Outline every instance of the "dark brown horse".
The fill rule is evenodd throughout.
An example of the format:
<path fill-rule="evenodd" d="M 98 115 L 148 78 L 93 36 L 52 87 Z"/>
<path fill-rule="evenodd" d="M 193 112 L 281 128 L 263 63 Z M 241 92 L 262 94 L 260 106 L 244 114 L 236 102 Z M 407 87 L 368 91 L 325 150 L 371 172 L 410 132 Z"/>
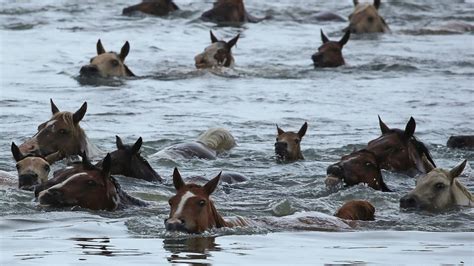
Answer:
<path fill-rule="evenodd" d="M 277 136 L 276 141 L 274 145 L 276 154 L 278 158 L 284 161 L 293 161 L 305 159 L 302 154 L 300 145 L 301 141 L 307 130 L 308 126 L 307 122 L 305 122 L 297 133 L 290 131 L 286 132 L 277 126 Z"/>
<path fill-rule="evenodd" d="M 99 39 L 96 46 L 97 52 L 97 56 L 90 59 L 90 64 L 81 67 L 80 71 L 80 75 L 84 77 L 101 77 L 105 78 L 110 77 L 127 77 L 135 76 L 132 72 L 124 62 L 131 48 L 127 40 L 121 49 L 120 54 L 113 52 L 106 52 L 102 44 L 100 39 Z"/>
<path fill-rule="evenodd" d="M 130 196 L 122 190 L 117 181 L 110 175 L 111 165 L 111 156 L 108 154 L 103 160 L 101 168 L 93 165 L 88 161 L 87 156 L 83 156 L 82 164 L 68 169 L 47 182 L 35 188 L 35 193 L 38 197 L 40 204 L 58 207 L 77 206 L 94 210 L 107 210 L 111 211 L 132 205 L 145 207 L 146 203 Z"/>
<path fill-rule="evenodd" d="M 205 12 L 201 15 L 201 19 L 205 21 L 210 21 L 218 23 L 229 23 L 260 22 L 266 18 L 257 18 L 250 15 L 246 10 L 244 5 L 243 0 L 218 0 L 213 4 L 213 8 Z"/>
<path fill-rule="evenodd" d="M 380 190 L 385 192 L 389 192 L 391 191 L 384 182 L 379 164 L 376 156 L 373 152 L 363 149 L 362 150 L 356 151 L 348 155 L 343 156 L 339 162 L 331 165 L 327 168 L 327 176 L 325 182 L 328 187 L 333 187 L 342 182 L 345 186 L 352 186 L 361 183 L 366 185 L 376 190 Z"/>
<path fill-rule="evenodd" d="M 450 136 L 450 137 L 447 142 L 447 147 L 451 148 L 468 149 L 474 149 L 474 135 L 459 135 L 457 136 Z"/>
<path fill-rule="evenodd" d="M 335 216 L 345 220 L 355 220 L 372 221 L 375 219 L 374 215 L 375 211 L 375 207 L 369 202 L 364 200 L 352 200 L 347 202 L 340 208 L 339 208 L 335 214 Z"/>
<path fill-rule="evenodd" d="M 167 15 L 173 11 L 179 10 L 178 6 L 171 0 L 145 0 L 139 4 L 133 5 L 123 9 L 122 15 L 132 15 L 137 12 L 141 12 L 147 14 L 159 16 L 163 16 Z"/>
<path fill-rule="evenodd" d="M 198 69 L 202 68 L 225 67 L 232 67 L 234 64 L 234 60 L 231 49 L 237 42 L 239 38 L 240 34 L 233 38 L 227 42 L 222 40 L 218 40 L 214 35 L 212 31 L 210 31 L 211 45 L 205 48 L 204 52 L 199 54 L 195 56 L 195 65 Z"/>
<path fill-rule="evenodd" d="M 175 168 L 173 174 L 173 183 L 176 190 L 176 195 L 169 199 L 170 209 L 170 213 L 169 218 L 165 220 L 166 230 L 173 231 L 181 231 L 191 233 L 201 233 L 209 229 L 214 228 L 241 226 L 248 225 L 242 218 L 236 221 L 225 221 L 221 215 L 217 211 L 213 203 L 209 197 L 214 191 L 219 183 L 220 173 L 203 186 L 192 184 L 185 184 L 177 168 Z"/>
<path fill-rule="evenodd" d="M 414 176 L 420 173 L 427 173 L 422 159 L 424 155 L 435 168 L 435 164 L 426 146 L 414 136 L 416 125 L 416 123 L 413 117 L 410 118 L 404 130 L 394 128 L 394 129 L 389 128 L 379 117 L 379 123 L 382 134 L 379 138 L 373 140 L 368 143 L 367 149 L 376 155 L 382 169 L 397 172 L 404 173 L 410 176 Z"/>
<path fill-rule="evenodd" d="M 98 148 L 93 145 L 88 139 L 84 131 L 80 126 L 79 123 L 83 118 L 87 110 L 87 103 L 85 102 L 77 111 L 73 113 L 65 111 L 60 111 L 51 99 L 50 101 L 51 105 L 52 117 L 47 121 L 38 126 L 38 131 L 35 135 L 20 146 L 20 151 L 24 154 L 28 153 L 46 156 L 57 152 L 66 157 L 73 155 L 78 155 L 85 151 L 88 156 L 91 157 L 97 156 L 100 152 Z M 58 160 L 63 158 L 57 158 Z"/>
<path fill-rule="evenodd" d="M 318 48 L 318 52 L 312 55 L 312 59 L 315 67 L 337 67 L 345 64 L 345 62 L 342 53 L 342 49 L 344 45 L 348 42 L 350 35 L 350 31 L 346 31 L 343 37 L 338 41 L 330 41 L 321 29 L 321 36 L 323 44 Z"/>
<path fill-rule="evenodd" d="M 350 25 L 343 31 L 349 31 L 353 33 L 382 33 L 390 31 L 383 17 L 379 15 L 378 10 L 380 6 L 381 2 L 380 0 L 374 0 L 373 4 L 363 3 L 359 3 L 358 0 L 353 1 L 355 7 L 354 11 L 349 17 Z"/>

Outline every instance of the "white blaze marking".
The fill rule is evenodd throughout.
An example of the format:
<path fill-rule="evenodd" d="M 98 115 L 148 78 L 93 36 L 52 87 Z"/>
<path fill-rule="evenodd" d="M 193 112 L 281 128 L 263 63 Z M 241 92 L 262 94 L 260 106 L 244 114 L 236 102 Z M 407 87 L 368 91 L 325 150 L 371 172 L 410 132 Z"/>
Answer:
<path fill-rule="evenodd" d="M 45 193 L 46 194 L 48 190 L 55 189 L 55 188 L 60 189 L 69 182 L 76 178 L 81 176 L 83 175 L 87 175 L 87 173 L 85 172 L 81 172 L 76 174 L 75 174 L 70 177 L 62 182 L 55 185 L 51 187 L 46 190 L 41 191 L 38 198 L 42 197 Z"/>
<path fill-rule="evenodd" d="M 179 203 L 176 211 L 173 216 L 174 217 L 178 217 L 181 213 L 187 200 L 192 197 L 196 195 L 189 191 L 187 191 L 181 198 L 180 202 Z"/>

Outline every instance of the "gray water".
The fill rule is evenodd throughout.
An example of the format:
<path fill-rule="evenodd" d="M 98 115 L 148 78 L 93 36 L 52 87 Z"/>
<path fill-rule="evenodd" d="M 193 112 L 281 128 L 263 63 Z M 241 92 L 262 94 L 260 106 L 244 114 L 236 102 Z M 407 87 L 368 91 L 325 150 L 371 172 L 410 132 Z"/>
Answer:
<path fill-rule="evenodd" d="M 327 191 L 323 183 L 326 167 L 354 149 L 379 136 L 377 114 L 391 127 L 403 128 L 411 115 L 417 120 L 416 135 L 428 145 L 437 164 L 449 169 L 466 158 L 472 166 L 474 151 L 447 149 L 446 142 L 450 135 L 474 134 L 474 91 L 472 86 L 474 73 L 474 40 L 472 32 L 460 32 L 442 28 L 450 21 L 474 24 L 474 4 L 470 1 L 385 1 L 380 10 L 392 30 L 392 34 L 353 36 L 343 50 L 347 65 L 334 69 L 313 69 L 310 58 L 320 44 L 319 30 L 323 29 L 331 39 L 339 39 L 347 22 L 319 22 L 314 19 L 315 12 L 329 10 L 347 18 L 352 9 L 352 1 L 301 1 L 284 0 L 268 1 L 246 0 L 247 10 L 255 16 L 273 15 L 273 19 L 256 24 L 246 24 L 241 27 L 221 27 L 200 21 L 199 14 L 211 6 L 211 1 L 175 0 L 182 10 L 164 18 L 145 16 L 121 17 L 121 9 L 135 1 L 3 1 L 0 8 L 1 67 L 0 130 L 0 170 L 16 174 L 14 161 L 10 153 L 10 142 L 20 143 L 36 132 L 36 126 L 50 118 L 49 98 L 53 98 L 60 110 L 76 111 L 85 100 L 89 109 L 81 124 L 92 141 L 104 151 L 115 150 L 115 135 L 119 135 L 129 144 L 140 136 L 144 138 L 143 153 L 146 157 L 172 144 L 193 140 L 206 129 L 217 126 L 228 128 L 237 139 L 238 146 L 216 160 L 149 160 L 154 169 L 167 180 L 162 185 L 119 177 L 122 186 L 133 195 L 152 202 L 151 207 L 113 212 L 41 208 L 34 202 L 32 193 L 16 189 L 15 184 L 0 186 L 1 240 L 1 264 L 24 262 L 47 263 L 114 262 L 96 255 L 113 256 L 120 262 L 249 263 L 415 263 L 472 263 L 474 210 L 466 208 L 435 215 L 401 212 L 398 206 L 399 198 L 414 187 L 416 180 L 384 171 L 384 180 L 395 193 L 383 193 L 360 185 L 335 192 Z M 241 172 L 250 178 L 249 182 L 222 186 L 212 195 L 217 207 L 225 216 L 239 215 L 250 218 L 287 215 L 300 211 L 317 211 L 332 215 L 346 200 L 366 198 L 376 206 L 376 221 L 360 223 L 353 233 L 294 232 L 290 230 L 269 228 L 247 228 L 212 230 L 201 237 L 167 234 L 162 223 L 169 213 L 167 199 L 175 193 L 170 180 L 173 166 L 178 166 L 183 176 L 200 175 L 212 177 L 222 170 Z M 95 44 L 100 37 L 106 49 L 118 51 L 127 39 L 132 48 L 125 62 L 139 78 L 110 80 L 95 84 L 80 84 L 77 78 L 80 67 L 95 55 Z M 193 58 L 209 44 L 209 28 L 220 38 L 228 39 L 240 32 L 241 38 L 233 50 L 236 63 L 235 69 L 209 71 L 195 70 Z M 306 120 L 310 127 L 301 145 L 306 160 L 288 164 L 280 164 L 275 161 L 273 149 L 277 124 L 285 130 L 298 130 Z M 470 190 L 474 192 L 473 170 L 469 164 L 460 179 Z M 332 254 L 332 249 L 346 250 L 340 260 Z M 384 254 L 395 261 L 383 261 L 379 254 Z"/>

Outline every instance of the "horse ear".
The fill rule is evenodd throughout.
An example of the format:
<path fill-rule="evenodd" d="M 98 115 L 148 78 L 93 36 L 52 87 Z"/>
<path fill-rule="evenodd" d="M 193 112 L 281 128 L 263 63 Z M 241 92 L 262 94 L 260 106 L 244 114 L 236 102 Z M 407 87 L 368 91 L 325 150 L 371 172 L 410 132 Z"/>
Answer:
<path fill-rule="evenodd" d="M 21 161 L 24 157 L 23 155 L 16 144 L 13 142 L 12 141 L 11 147 L 11 151 L 14 158 L 16 162 Z"/>
<path fill-rule="evenodd" d="M 325 43 L 329 42 L 329 39 L 328 38 L 324 33 L 322 29 L 320 30 L 321 38 L 322 42 Z"/>
<path fill-rule="evenodd" d="M 210 30 L 210 34 L 211 42 L 213 43 L 218 42 L 218 40 L 214 34 L 213 34 L 212 30 Z"/>
<path fill-rule="evenodd" d="M 463 162 L 456 166 L 452 169 L 450 170 L 449 174 L 451 179 L 454 180 L 454 178 L 458 177 L 463 171 L 466 165 L 467 161 L 466 158 Z"/>
<path fill-rule="evenodd" d="M 52 99 L 50 99 L 51 109 L 53 115 L 59 112 L 60 112 L 58 108 L 54 103 Z"/>
<path fill-rule="evenodd" d="M 356 7 L 359 3 L 359 1 L 357 0 L 353 0 L 354 7 L 355 5 Z"/>
<path fill-rule="evenodd" d="M 341 46 L 342 47 L 347 43 L 350 37 L 350 33 L 351 34 L 349 30 L 347 31 L 346 31 L 344 35 L 340 41 L 339 42 L 339 43 Z"/>
<path fill-rule="evenodd" d="M 381 2 L 381 0 L 374 0 L 373 5 L 377 10 L 379 9 Z"/>
<path fill-rule="evenodd" d="M 279 135 L 283 134 L 286 132 L 277 126 L 279 125 L 276 125 L 277 129 L 278 136 Z"/>
<path fill-rule="evenodd" d="M 130 48 L 129 42 L 127 40 L 121 49 L 121 53 L 120 51 L 119 58 L 120 58 L 122 62 L 124 62 L 127 55 L 128 55 Z"/>
<path fill-rule="evenodd" d="M 430 162 L 425 154 L 423 154 L 422 157 L 422 163 L 424 170 L 425 168 L 426 173 L 428 173 L 432 171 L 434 168 L 435 170 L 435 166 Z"/>
<path fill-rule="evenodd" d="M 206 183 L 203 188 L 207 194 L 208 195 L 212 194 L 216 188 L 219 183 L 220 177 L 222 173 L 221 171 L 218 175 Z"/>
<path fill-rule="evenodd" d="M 404 133 L 404 135 L 406 139 L 410 139 L 414 134 L 416 126 L 416 123 L 413 117 L 410 117 L 410 119 L 407 124 Z"/>
<path fill-rule="evenodd" d="M 74 124 L 76 124 L 80 122 L 84 116 L 87 110 L 87 102 L 84 102 L 82 106 L 73 114 L 73 120 Z"/>
<path fill-rule="evenodd" d="M 305 134 L 307 130 L 308 124 L 307 126 L 307 122 L 305 122 L 302 126 L 298 132 L 298 136 L 302 139 Z"/>
<path fill-rule="evenodd" d="M 93 164 L 92 164 L 87 156 L 86 152 L 84 151 L 83 150 L 80 154 L 80 155 L 82 158 L 82 163 L 84 167 L 88 169 L 92 169 L 94 168 Z"/>
<path fill-rule="evenodd" d="M 389 132 L 390 130 L 390 128 L 384 123 L 380 117 L 381 116 L 378 116 L 380 129 L 381 129 L 382 134 L 385 134 Z"/>
<path fill-rule="evenodd" d="M 96 46 L 98 56 L 99 55 L 105 53 L 106 53 L 106 52 L 102 44 L 100 39 L 99 39 Z"/>
<path fill-rule="evenodd" d="M 237 42 L 240 36 L 240 34 L 239 34 L 233 38 L 229 41 L 228 40 L 227 44 L 229 51 Z"/>
<path fill-rule="evenodd" d="M 116 136 L 116 145 L 117 149 L 121 150 L 125 149 L 124 145 L 121 138 L 117 135 Z"/>
<path fill-rule="evenodd" d="M 173 182 L 174 186 L 177 191 L 181 189 L 181 188 L 185 186 L 185 184 L 177 168 L 177 167 L 174 168 L 173 177 Z"/>
<path fill-rule="evenodd" d="M 135 154 L 139 152 L 143 142 L 142 137 L 139 137 L 139 138 L 135 143 L 132 148 L 132 154 Z"/>
<path fill-rule="evenodd" d="M 103 160 L 102 163 L 102 172 L 104 176 L 105 177 L 109 177 L 110 175 L 111 170 L 111 166 L 112 162 L 111 161 L 111 157 L 110 153 L 107 153 L 107 154 Z"/>

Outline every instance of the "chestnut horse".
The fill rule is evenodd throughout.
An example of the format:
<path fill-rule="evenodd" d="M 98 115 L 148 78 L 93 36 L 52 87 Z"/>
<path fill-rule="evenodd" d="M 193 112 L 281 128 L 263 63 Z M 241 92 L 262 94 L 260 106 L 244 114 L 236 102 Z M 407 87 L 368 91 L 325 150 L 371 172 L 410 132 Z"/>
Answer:
<path fill-rule="evenodd" d="M 218 0 L 213 4 L 213 8 L 205 12 L 201 15 L 201 19 L 205 21 L 212 21 L 218 23 L 236 23 L 251 22 L 255 23 L 263 20 L 266 18 L 257 18 L 250 15 L 246 10 L 244 5 L 243 0 Z"/>
<path fill-rule="evenodd" d="M 297 133 L 290 131 L 286 132 L 277 126 L 277 136 L 276 141 L 274 145 L 276 154 L 278 159 L 289 162 L 299 160 L 303 160 L 304 158 L 302 154 L 300 145 L 301 141 L 307 130 L 308 125 L 306 121 Z"/>
<path fill-rule="evenodd" d="M 239 38 L 240 34 L 233 38 L 227 42 L 216 38 L 211 29 L 210 33 L 211 41 L 211 45 L 205 48 L 204 52 L 199 54 L 195 56 L 195 66 L 199 69 L 203 68 L 224 67 L 232 67 L 234 64 L 234 59 L 232 55 L 231 49 L 237 42 Z"/>
<path fill-rule="evenodd" d="M 145 0 L 140 3 L 123 9 L 122 15 L 132 15 L 137 12 L 159 16 L 164 16 L 168 14 L 173 11 L 179 10 L 178 6 L 171 0 Z"/>
<path fill-rule="evenodd" d="M 390 128 L 383 122 L 379 115 L 379 124 L 382 134 L 380 137 L 369 142 L 366 149 L 372 152 L 376 155 L 381 168 L 391 171 L 404 173 L 410 176 L 414 176 L 420 173 L 427 173 L 422 158 L 424 155 L 435 168 L 436 166 L 426 146 L 414 136 L 416 125 L 415 120 L 411 117 L 404 130 Z"/>
<path fill-rule="evenodd" d="M 177 144 L 166 148 L 154 154 L 154 156 L 163 157 L 172 159 L 181 157 L 187 159 L 193 158 L 208 159 L 215 159 L 221 153 L 229 150 L 236 146 L 235 140 L 231 133 L 227 130 L 222 128 L 211 128 L 199 136 L 197 140 L 192 142 Z"/>
<path fill-rule="evenodd" d="M 23 154 L 14 142 L 12 142 L 11 147 L 11 151 L 14 158 L 16 162 L 16 166 L 18 174 L 18 185 L 20 189 L 32 190 L 35 185 L 42 183 L 47 181 L 50 170 L 50 164 L 56 161 L 60 157 L 59 152 L 57 152 L 45 157 L 29 154 Z"/>
<path fill-rule="evenodd" d="M 106 52 L 102 44 L 100 39 L 99 39 L 96 46 L 97 51 L 97 55 L 90 60 L 90 64 L 82 66 L 80 70 L 80 75 L 83 77 L 101 77 L 105 78 L 110 77 L 128 77 L 135 76 L 132 72 L 124 62 L 127 55 L 128 55 L 130 48 L 128 41 L 125 43 L 121 49 L 120 54 L 113 52 Z"/>
<path fill-rule="evenodd" d="M 323 44 L 318 48 L 318 52 L 312 55 L 312 59 L 315 67 L 336 67 L 346 64 L 342 55 L 342 49 L 344 45 L 348 42 L 350 35 L 350 31 L 346 31 L 343 37 L 338 41 L 330 41 L 321 29 L 321 36 Z"/>
<path fill-rule="evenodd" d="M 381 171 L 376 155 L 372 152 L 365 149 L 356 151 L 348 155 L 343 156 L 339 162 L 331 165 L 327 168 L 327 176 L 325 182 L 328 187 L 333 187 L 342 182 L 347 186 L 351 186 L 362 183 L 376 190 L 380 190 L 384 192 L 389 192 L 391 191 L 384 182 Z"/>
<path fill-rule="evenodd" d="M 461 184 L 457 178 L 463 171 L 466 165 L 467 159 L 452 169 L 448 170 L 432 167 L 430 163 L 425 160 L 426 166 L 428 173 L 418 178 L 416 188 L 400 199 L 400 208 L 422 210 L 434 212 L 439 211 L 443 211 L 458 206 L 474 207 L 474 197 L 463 184 Z"/>
<path fill-rule="evenodd" d="M 379 15 L 378 10 L 380 6 L 381 2 L 380 0 L 374 0 L 373 4 L 363 3 L 359 3 L 358 0 L 353 1 L 355 8 L 351 15 L 349 15 L 350 25 L 344 29 L 344 31 L 349 31 L 353 33 L 382 33 L 390 31 L 388 26 L 382 16 Z"/>
<path fill-rule="evenodd" d="M 130 196 L 125 192 L 121 188 L 117 181 L 110 175 L 111 165 L 111 157 L 108 153 L 102 163 L 102 168 L 93 165 L 88 161 L 87 156 L 83 155 L 83 160 L 81 165 L 68 169 L 61 174 L 41 185 L 36 187 L 35 193 L 38 197 L 40 204 L 58 207 L 73 206 L 77 206 L 94 210 L 106 210 L 111 211 L 132 205 L 139 206 L 146 206 L 146 203 Z"/>
<path fill-rule="evenodd" d="M 375 211 L 375 207 L 369 202 L 364 200 L 352 200 L 347 202 L 340 208 L 339 208 L 335 214 L 335 216 L 345 220 L 356 220 L 371 221 L 375 220 L 374 215 Z"/>
<path fill-rule="evenodd" d="M 21 153 L 30 153 L 45 156 L 58 152 L 62 155 L 66 157 L 73 155 L 78 155 L 85 151 L 88 157 L 98 156 L 101 151 L 89 141 L 83 129 L 80 127 L 79 123 L 83 118 L 87 110 L 87 101 L 74 113 L 64 111 L 60 111 L 51 99 L 50 101 L 51 105 L 52 117 L 47 121 L 38 126 L 38 132 L 31 138 L 19 146 Z M 63 158 L 57 158 L 58 161 Z"/>
<path fill-rule="evenodd" d="M 447 142 L 447 147 L 451 148 L 470 149 L 474 149 L 474 135 L 459 135 L 457 136 L 450 136 L 450 137 Z"/>

